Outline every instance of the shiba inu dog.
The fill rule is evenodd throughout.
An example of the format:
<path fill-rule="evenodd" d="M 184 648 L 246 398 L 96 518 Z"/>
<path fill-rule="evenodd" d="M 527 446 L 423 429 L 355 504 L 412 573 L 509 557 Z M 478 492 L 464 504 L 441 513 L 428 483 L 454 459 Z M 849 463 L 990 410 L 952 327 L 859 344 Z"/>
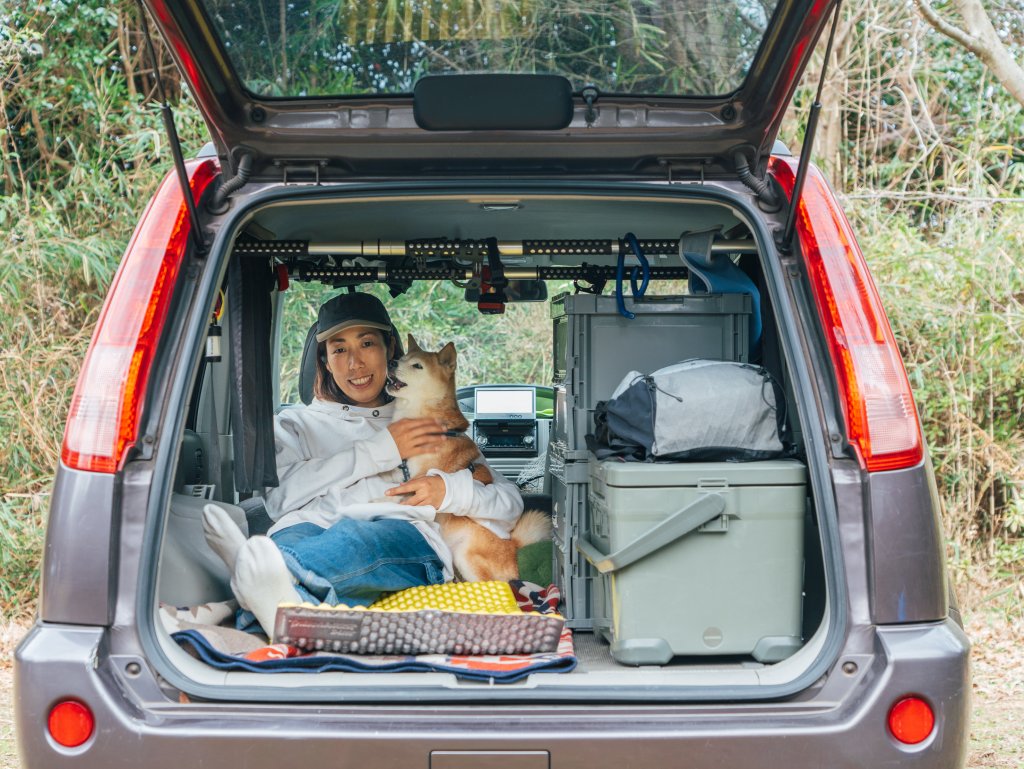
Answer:
<path fill-rule="evenodd" d="M 494 481 L 490 471 L 483 463 L 472 465 L 481 456 L 478 447 L 471 438 L 463 434 L 469 424 L 459 409 L 456 397 L 456 352 L 453 343 L 448 343 L 438 352 L 423 351 L 410 333 L 407 354 L 391 365 L 386 391 L 397 400 L 393 418 L 430 417 L 439 420 L 449 437 L 438 452 L 411 457 L 407 462 L 409 479 L 421 476 L 433 468 L 446 472 L 453 472 L 473 466 L 473 478 L 485 484 Z M 443 537 L 453 554 L 453 562 L 458 575 L 465 581 L 502 580 L 518 579 L 517 550 L 526 545 L 548 538 L 551 533 L 550 518 L 541 511 L 525 511 L 511 533 L 511 538 L 506 540 L 467 517 L 439 513 L 436 517 Z"/>

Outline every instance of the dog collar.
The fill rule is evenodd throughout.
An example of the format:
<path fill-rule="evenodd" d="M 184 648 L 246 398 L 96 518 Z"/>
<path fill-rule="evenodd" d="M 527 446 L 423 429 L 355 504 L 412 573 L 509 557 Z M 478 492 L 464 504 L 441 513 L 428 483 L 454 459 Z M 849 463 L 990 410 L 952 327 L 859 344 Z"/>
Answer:
<path fill-rule="evenodd" d="M 403 459 L 398 468 L 401 470 L 403 478 L 403 483 L 411 480 L 411 475 L 408 467 L 407 460 Z M 475 471 L 476 467 L 476 463 L 470 462 L 467 466 L 471 473 Z"/>

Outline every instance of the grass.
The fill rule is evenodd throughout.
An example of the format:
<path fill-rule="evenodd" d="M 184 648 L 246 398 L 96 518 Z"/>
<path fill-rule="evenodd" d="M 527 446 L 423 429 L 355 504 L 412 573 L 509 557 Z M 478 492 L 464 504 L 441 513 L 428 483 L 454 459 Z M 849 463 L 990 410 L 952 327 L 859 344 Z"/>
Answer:
<path fill-rule="evenodd" d="M 945 511 L 944 522 L 953 572 L 962 585 L 987 575 L 1012 581 L 1021 577 L 1022 533 L 1024 529 L 1024 355 L 1024 266 L 1019 258 L 1024 249 L 1024 206 L 967 207 L 938 230 L 916 228 L 878 203 L 858 202 L 849 208 L 904 356 L 930 448 Z"/>
<path fill-rule="evenodd" d="M 39 578 L 39 553 L 43 539 L 46 506 L 49 494 L 40 493 L 25 495 L 6 495 L 0 502 L 0 569 L 4 577 L 0 580 L 0 602 L 8 608 L 8 616 L 23 617 L 29 614 L 34 606 Z"/>

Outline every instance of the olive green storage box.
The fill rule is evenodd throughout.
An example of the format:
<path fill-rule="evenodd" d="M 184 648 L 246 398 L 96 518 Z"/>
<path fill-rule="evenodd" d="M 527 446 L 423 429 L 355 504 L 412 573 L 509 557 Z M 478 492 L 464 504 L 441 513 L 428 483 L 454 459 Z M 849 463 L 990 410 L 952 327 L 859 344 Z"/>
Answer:
<path fill-rule="evenodd" d="M 744 463 L 627 463 L 616 461 L 590 462 L 588 534 L 580 539 L 579 550 L 596 571 L 591 610 L 595 626 L 611 644 L 611 654 L 620 664 L 662 665 L 679 656 L 748 656 L 767 664 L 785 659 L 801 646 L 803 530 L 806 501 L 806 467 L 795 459 Z"/>

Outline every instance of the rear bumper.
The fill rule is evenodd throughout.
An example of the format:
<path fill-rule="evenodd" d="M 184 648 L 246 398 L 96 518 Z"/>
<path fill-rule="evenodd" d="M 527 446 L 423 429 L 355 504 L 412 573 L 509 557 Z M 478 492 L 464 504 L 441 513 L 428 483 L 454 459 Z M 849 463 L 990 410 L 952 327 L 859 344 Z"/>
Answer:
<path fill-rule="evenodd" d="M 827 766 L 831 768 L 895 767 L 962 768 L 966 749 L 969 702 L 968 640 L 955 624 L 948 622 L 877 628 L 874 656 L 861 660 L 869 669 L 856 687 L 834 686 L 844 675 L 841 662 L 825 680 L 793 701 L 770 703 L 677 705 L 575 705 L 359 706 L 330 704 L 216 703 L 179 703 L 156 686 L 125 686 L 119 660 L 104 657 L 104 629 L 38 624 L 20 645 L 15 658 L 15 721 L 24 769 L 62 767 L 168 767 L 215 765 L 273 769 L 300 764 L 342 768 L 480 766 L 545 767 L 552 769 L 684 765 L 690 769 L 717 767 L 771 769 Z M 96 730 L 84 746 L 68 750 L 55 745 L 45 733 L 46 715 L 54 703 L 68 697 L 87 703 L 96 716 Z M 936 712 L 936 729 L 918 746 L 900 746 L 886 732 L 887 711 L 905 693 L 924 697 Z M 493 752 L 487 759 L 460 753 Z"/>

